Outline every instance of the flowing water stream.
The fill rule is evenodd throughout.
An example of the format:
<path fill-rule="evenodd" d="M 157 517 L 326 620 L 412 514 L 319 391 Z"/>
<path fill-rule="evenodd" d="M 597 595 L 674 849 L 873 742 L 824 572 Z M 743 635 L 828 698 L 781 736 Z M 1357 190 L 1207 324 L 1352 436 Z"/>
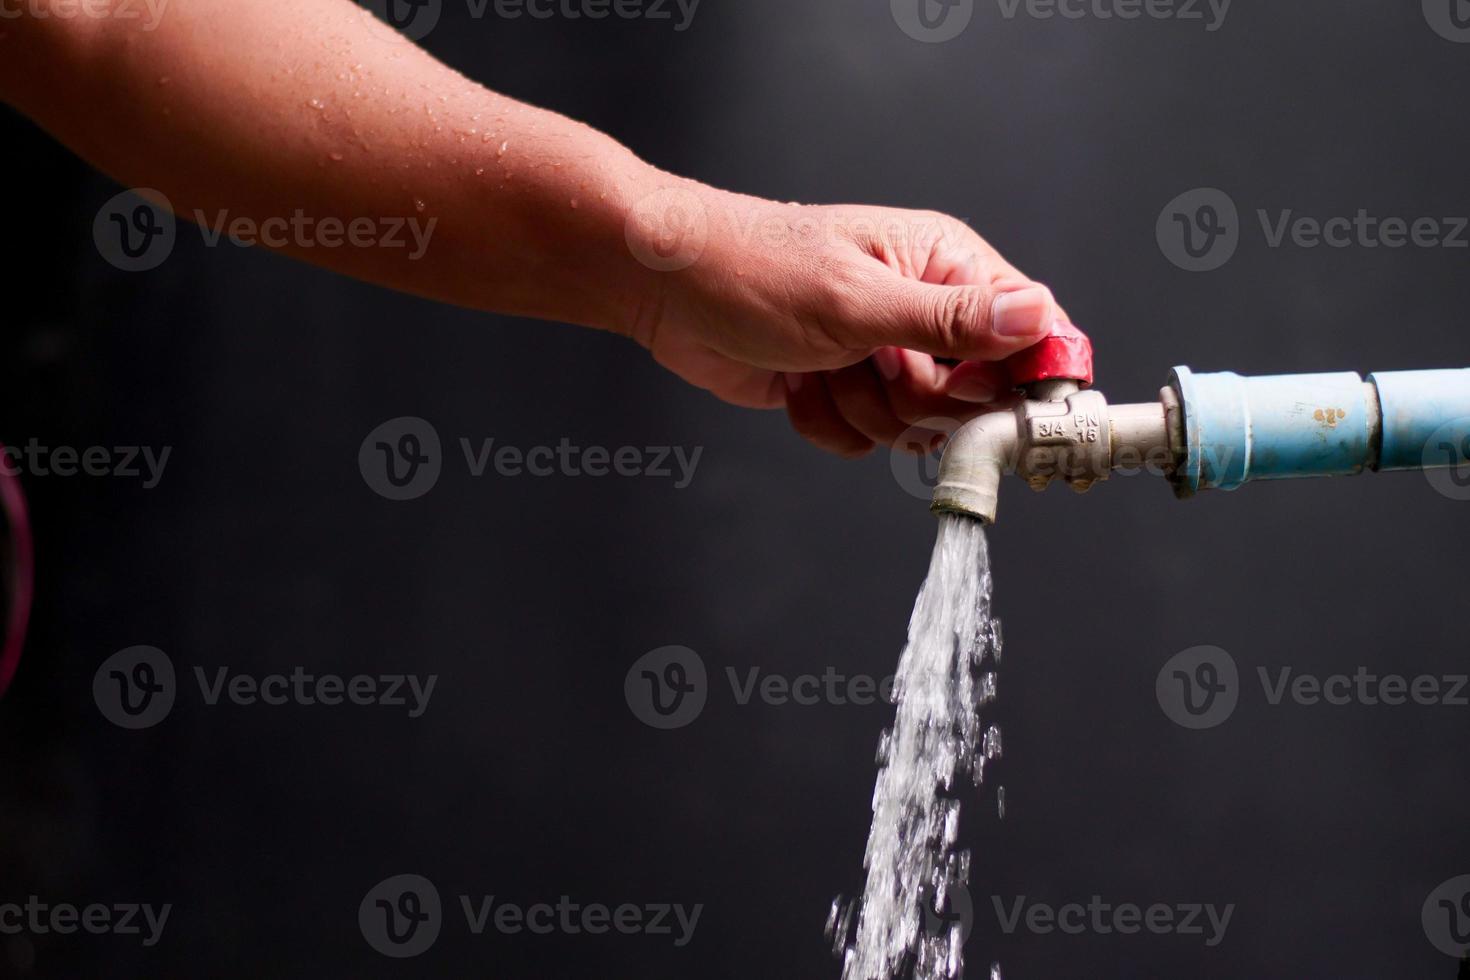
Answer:
<path fill-rule="evenodd" d="M 986 538 L 980 521 L 944 514 L 927 576 L 913 610 L 894 685 L 896 722 L 880 739 L 872 825 L 865 853 L 866 886 L 859 902 L 834 901 L 827 931 L 843 961 L 843 980 L 952 980 L 963 975 L 963 943 L 968 927 L 950 909 L 950 895 L 968 885 L 971 854 L 957 847 L 961 795 L 968 784 L 980 785 L 986 762 L 1001 755 L 1000 729 L 982 724 L 981 708 L 994 699 L 1001 646 L 999 623 L 991 616 L 991 579 Z M 990 980 L 1000 980 L 999 965 L 991 966 Z M 1003 816 L 1003 789 L 996 797 Z"/>

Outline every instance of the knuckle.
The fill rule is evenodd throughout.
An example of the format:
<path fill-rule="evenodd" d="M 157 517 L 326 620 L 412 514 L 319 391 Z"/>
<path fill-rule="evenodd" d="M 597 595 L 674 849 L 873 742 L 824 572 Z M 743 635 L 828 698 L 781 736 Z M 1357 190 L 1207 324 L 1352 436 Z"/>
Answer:
<path fill-rule="evenodd" d="M 865 328 L 883 315 L 883 291 L 877 288 L 872 274 L 845 262 L 835 262 L 820 270 L 813 289 L 813 317 L 825 325 L 832 338 L 847 349 L 858 349 L 868 346 L 859 340 Z"/>
<path fill-rule="evenodd" d="M 938 291 L 928 313 L 930 327 L 939 343 L 945 348 L 951 350 L 961 350 L 971 338 L 977 326 L 983 326 L 989 321 L 984 302 L 985 292 L 972 288 L 955 288 Z"/>

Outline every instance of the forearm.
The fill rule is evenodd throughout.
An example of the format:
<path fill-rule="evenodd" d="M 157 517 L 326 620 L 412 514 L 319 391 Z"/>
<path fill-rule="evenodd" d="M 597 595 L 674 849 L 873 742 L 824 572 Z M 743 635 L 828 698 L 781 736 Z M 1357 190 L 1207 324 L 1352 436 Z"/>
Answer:
<path fill-rule="evenodd" d="M 610 329 L 631 336 L 678 376 L 739 406 L 787 409 L 798 432 L 831 451 L 854 456 L 881 444 L 931 447 L 944 419 L 965 418 L 1012 387 L 1004 366 L 986 363 L 950 370 L 948 360 L 1002 361 L 1067 322 L 1049 290 L 1022 274 L 963 223 L 939 214 L 857 206 L 798 206 L 726 193 L 655 171 L 609 138 L 571 120 L 495 95 L 438 63 L 348 0 L 295 0 L 285 6 L 228 0 L 0 0 L 0 94 L 104 171 L 131 187 L 159 189 L 179 216 L 204 224 L 206 236 L 246 237 L 350 275 L 458 305 Z M 361 227 L 394 234 L 393 242 L 364 240 Z M 118 17 L 120 4 L 143 16 Z"/>
<path fill-rule="evenodd" d="M 401 243 L 328 247 L 296 230 L 270 242 L 288 253 L 347 274 L 459 305 L 630 332 L 654 280 L 624 244 L 626 215 L 638 198 L 671 179 L 649 168 L 615 141 L 581 124 L 495 94 L 445 67 L 346 0 L 301 0 L 286 7 L 215 0 L 170 0 L 151 31 L 145 9 L 140 19 L 44 16 L 46 5 L 8 0 L 0 27 L 0 94 L 84 157 L 125 184 L 162 190 L 181 218 L 226 228 L 237 219 L 279 227 L 300 213 L 315 228 L 326 218 L 378 229 L 415 222 L 426 251 L 406 232 Z"/>

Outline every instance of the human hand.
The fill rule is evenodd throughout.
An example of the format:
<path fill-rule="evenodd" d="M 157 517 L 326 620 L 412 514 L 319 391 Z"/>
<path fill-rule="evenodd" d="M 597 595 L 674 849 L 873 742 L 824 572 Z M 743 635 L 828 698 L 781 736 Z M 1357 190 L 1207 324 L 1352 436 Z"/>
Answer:
<path fill-rule="evenodd" d="M 633 334 L 666 369 L 729 402 L 755 408 L 786 407 L 795 430 L 819 447 L 847 457 L 858 457 L 883 444 L 927 452 L 942 433 L 914 426 L 937 417 L 961 422 L 1007 396 L 1014 388 L 1001 361 L 1046 336 L 1058 321 L 1069 322 L 1048 289 L 1020 273 L 965 224 L 943 214 L 861 206 L 804 206 L 766 201 L 679 182 L 648 193 L 629 219 L 629 244 L 663 266 L 635 323 Z"/>

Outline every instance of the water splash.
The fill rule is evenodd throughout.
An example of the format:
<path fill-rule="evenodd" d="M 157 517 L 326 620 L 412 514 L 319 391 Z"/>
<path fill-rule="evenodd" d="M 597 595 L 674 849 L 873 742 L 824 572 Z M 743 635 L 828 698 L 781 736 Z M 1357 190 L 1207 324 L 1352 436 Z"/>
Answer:
<path fill-rule="evenodd" d="M 1000 660 L 1001 634 L 990 608 L 992 583 L 983 525 L 969 518 L 943 515 L 929 570 L 916 602 L 895 681 L 896 718 L 892 729 L 881 735 L 878 752 L 879 772 L 872 802 L 873 820 L 865 855 L 866 886 L 860 902 L 835 901 L 828 919 L 828 935 L 844 962 L 842 980 L 953 980 L 963 976 L 963 946 L 970 924 L 951 907 L 950 896 L 969 883 L 970 854 L 957 847 L 960 803 L 955 797 L 957 781 L 981 782 L 985 764 L 1001 754 L 1001 734 L 997 726 L 982 726 L 979 709 L 996 697 L 996 678 L 992 668 Z M 990 980 L 1000 980 L 999 964 L 991 966 Z"/>

